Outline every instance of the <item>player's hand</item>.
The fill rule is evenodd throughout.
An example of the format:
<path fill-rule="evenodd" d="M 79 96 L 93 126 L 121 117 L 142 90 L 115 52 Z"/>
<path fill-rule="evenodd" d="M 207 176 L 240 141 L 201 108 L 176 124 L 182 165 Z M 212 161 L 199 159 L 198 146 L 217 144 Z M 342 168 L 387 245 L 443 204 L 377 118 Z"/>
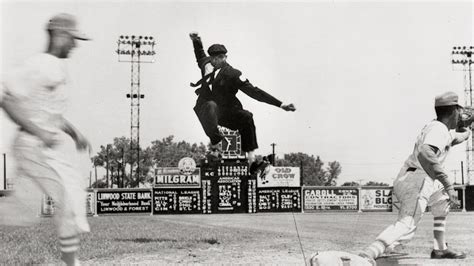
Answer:
<path fill-rule="evenodd" d="M 457 194 L 453 187 L 450 188 L 446 190 L 446 191 L 449 197 L 448 202 L 449 200 L 449 206 L 450 204 L 451 208 L 456 208 L 460 206 L 460 203 L 457 197 Z"/>
<path fill-rule="evenodd" d="M 199 40 L 200 38 L 199 34 L 197 33 L 199 32 L 192 32 L 190 33 L 189 34 L 189 35 L 192 41 Z"/>
<path fill-rule="evenodd" d="M 458 127 L 456 130 L 456 132 L 461 133 L 467 132 L 469 129 L 468 127 Z"/>
<path fill-rule="evenodd" d="M 286 111 L 295 111 L 296 109 L 294 105 L 293 104 L 289 104 L 287 105 L 283 105 L 280 107 Z"/>
<path fill-rule="evenodd" d="M 75 140 L 76 146 L 77 149 L 81 151 L 87 150 L 90 154 L 92 150 L 90 143 L 82 134 L 78 134 Z"/>

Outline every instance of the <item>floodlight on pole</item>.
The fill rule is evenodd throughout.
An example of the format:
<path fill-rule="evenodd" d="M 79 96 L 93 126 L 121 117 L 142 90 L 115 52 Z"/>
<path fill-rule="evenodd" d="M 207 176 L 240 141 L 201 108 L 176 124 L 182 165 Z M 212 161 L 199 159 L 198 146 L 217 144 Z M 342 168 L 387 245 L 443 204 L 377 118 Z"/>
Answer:
<path fill-rule="evenodd" d="M 131 127 L 130 150 L 131 154 L 130 171 L 132 178 L 134 165 L 136 163 L 135 171 L 136 173 L 137 185 L 139 184 L 140 176 L 140 140 L 139 136 L 140 118 L 140 99 L 144 99 L 144 94 L 140 94 L 140 63 L 153 63 L 155 60 L 155 49 L 156 41 L 152 36 L 120 35 L 117 42 L 117 52 L 119 62 L 127 62 L 131 63 L 131 92 L 125 95 L 130 99 L 131 109 Z"/>
<path fill-rule="evenodd" d="M 474 62 L 473 58 L 474 46 L 454 46 L 452 52 L 452 62 L 454 70 L 459 70 L 464 72 L 464 80 L 465 102 L 465 106 L 473 106 L 472 78 L 472 66 Z M 471 184 L 472 172 L 474 171 L 473 152 L 473 141 L 472 136 L 466 142 L 466 170 L 467 184 Z"/>

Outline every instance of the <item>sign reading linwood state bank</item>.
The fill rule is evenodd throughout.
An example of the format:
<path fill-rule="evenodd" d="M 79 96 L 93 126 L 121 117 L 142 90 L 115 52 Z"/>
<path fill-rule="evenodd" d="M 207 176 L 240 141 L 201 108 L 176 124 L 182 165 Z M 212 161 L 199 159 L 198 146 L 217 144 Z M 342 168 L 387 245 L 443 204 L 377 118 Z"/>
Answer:
<path fill-rule="evenodd" d="M 151 189 L 104 189 L 102 190 L 98 190 L 96 194 L 96 212 L 98 215 L 103 214 L 132 214 L 151 213 L 152 209 L 152 193 Z"/>
<path fill-rule="evenodd" d="M 303 187 L 303 191 L 304 203 L 303 205 L 304 211 L 319 210 L 350 210 L 357 211 L 359 206 L 358 193 L 358 189 L 354 188 L 334 187 Z"/>
<path fill-rule="evenodd" d="M 276 167 L 271 165 L 266 167 L 257 177 L 257 187 L 261 188 L 264 187 L 300 187 L 300 167 Z"/>

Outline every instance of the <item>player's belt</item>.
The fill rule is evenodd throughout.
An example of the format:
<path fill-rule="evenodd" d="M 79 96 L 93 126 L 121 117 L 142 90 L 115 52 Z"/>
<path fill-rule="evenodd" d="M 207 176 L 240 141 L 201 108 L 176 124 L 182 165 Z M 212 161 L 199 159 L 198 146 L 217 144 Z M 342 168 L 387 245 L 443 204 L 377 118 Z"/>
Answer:
<path fill-rule="evenodd" d="M 417 170 L 417 168 L 413 167 L 409 167 L 409 169 L 408 167 L 406 171 L 409 172 L 413 172 Z"/>

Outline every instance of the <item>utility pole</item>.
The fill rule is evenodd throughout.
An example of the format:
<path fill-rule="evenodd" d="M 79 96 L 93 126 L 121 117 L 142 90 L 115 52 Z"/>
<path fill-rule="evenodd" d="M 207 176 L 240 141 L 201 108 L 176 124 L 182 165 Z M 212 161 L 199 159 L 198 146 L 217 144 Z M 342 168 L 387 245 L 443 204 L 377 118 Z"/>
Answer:
<path fill-rule="evenodd" d="M 454 173 L 454 184 L 456 184 L 456 173 L 460 170 L 452 170 L 450 171 Z"/>
<path fill-rule="evenodd" d="M 473 106 L 472 80 L 472 65 L 474 62 L 472 56 L 474 50 L 474 46 L 454 46 L 452 52 L 452 64 L 463 66 L 460 70 L 464 72 L 464 76 L 465 106 Z M 472 171 L 474 171 L 473 156 L 473 141 L 471 136 L 466 142 L 466 170 L 467 184 L 471 184 Z"/>
<path fill-rule="evenodd" d="M 127 36 L 121 35 L 117 41 L 118 47 L 116 51 L 119 62 L 127 62 L 131 63 L 131 89 L 130 93 L 125 95 L 131 100 L 130 104 L 131 110 L 131 131 L 130 146 L 131 160 L 130 162 L 131 168 L 130 172 L 132 176 L 134 165 L 136 165 L 135 169 L 137 182 L 137 186 L 139 184 L 140 172 L 140 136 L 139 132 L 140 124 L 140 99 L 144 99 L 144 94 L 140 94 L 140 63 L 153 63 L 155 54 L 154 47 L 156 43 L 153 37 L 149 36 L 134 36 L 136 35 Z"/>
<path fill-rule="evenodd" d="M 303 166 L 303 162 L 301 159 L 300 164 L 300 186 L 303 186 L 304 184 L 304 174 L 303 170 L 304 164 Z"/>
<path fill-rule="evenodd" d="M 4 167 L 3 168 L 4 184 L 4 190 L 7 190 L 7 183 L 6 168 L 6 153 L 3 153 L 3 163 Z"/>
<path fill-rule="evenodd" d="M 111 170 L 111 186 L 109 187 L 113 188 L 114 180 L 114 168 L 112 165 Z"/>
<path fill-rule="evenodd" d="M 276 143 L 273 143 L 271 144 L 272 148 L 272 160 L 273 158 L 272 163 L 273 167 L 275 164 L 275 159 L 276 161 L 275 154 L 275 149 Z"/>
<path fill-rule="evenodd" d="M 106 149 L 106 187 L 109 188 L 109 144 L 107 144 Z"/>
<path fill-rule="evenodd" d="M 122 166 L 121 169 L 122 172 L 121 177 L 121 185 L 122 189 L 124 185 L 125 167 L 124 153 L 124 149 L 122 146 L 121 150 L 122 154 L 121 165 Z"/>

